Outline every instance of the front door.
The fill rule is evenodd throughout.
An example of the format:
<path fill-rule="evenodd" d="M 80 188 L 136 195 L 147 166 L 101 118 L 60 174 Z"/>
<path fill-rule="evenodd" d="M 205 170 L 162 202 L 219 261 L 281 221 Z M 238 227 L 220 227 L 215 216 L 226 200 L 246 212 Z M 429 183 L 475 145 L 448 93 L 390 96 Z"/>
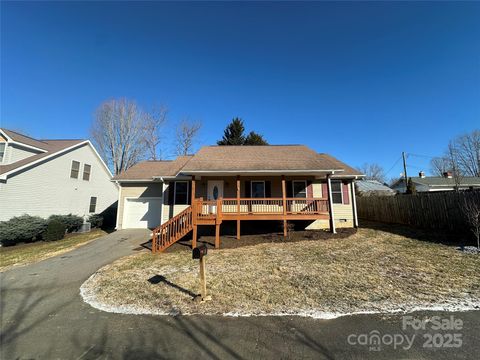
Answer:
<path fill-rule="evenodd" d="M 208 180 L 208 184 L 207 199 L 210 200 L 216 200 L 221 197 L 223 198 L 224 181 L 222 180 Z"/>

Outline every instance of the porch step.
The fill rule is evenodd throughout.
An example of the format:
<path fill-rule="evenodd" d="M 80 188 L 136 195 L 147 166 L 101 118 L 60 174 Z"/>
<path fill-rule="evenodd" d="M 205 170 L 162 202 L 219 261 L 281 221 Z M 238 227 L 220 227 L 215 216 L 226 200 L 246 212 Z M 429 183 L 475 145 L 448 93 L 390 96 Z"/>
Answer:
<path fill-rule="evenodd" d="M 190 206 L 166 222 L 153 230 L 152 247 L 152 253 L 163 252 L 163 251 L 189 233 L 193 228 L 193 217 L 192 206 Z"/>

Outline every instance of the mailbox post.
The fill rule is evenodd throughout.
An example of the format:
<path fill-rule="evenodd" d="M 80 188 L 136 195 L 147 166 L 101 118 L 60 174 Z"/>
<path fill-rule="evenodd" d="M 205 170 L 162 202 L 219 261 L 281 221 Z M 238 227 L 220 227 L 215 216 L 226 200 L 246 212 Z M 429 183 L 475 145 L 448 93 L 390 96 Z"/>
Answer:
<path fill-rule="evenodd" d="M 192 252 L 192 259 L 199 259 L 200 271 L 199 270 L 200 278 L 200 296 L 197 297 L 196 300 L 201 302 L 211 300 L 211 297 L 207 295 L 206 280 L 206 268 L 205 261 L 206 261 L 205 257 L 207 254 L 207 245 L 202 245 L 202 246 L 194 248 Z"/>

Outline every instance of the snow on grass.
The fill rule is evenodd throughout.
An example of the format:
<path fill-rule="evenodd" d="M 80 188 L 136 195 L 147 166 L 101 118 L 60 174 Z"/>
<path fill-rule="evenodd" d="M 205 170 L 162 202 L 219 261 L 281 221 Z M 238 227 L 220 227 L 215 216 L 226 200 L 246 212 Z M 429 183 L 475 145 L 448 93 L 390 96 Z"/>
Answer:
<path fill-rule="evenodd" d="M 347 238 L 293 243 L 263 244 L 241 248 L 210 251 L 207 257 L 207 282 L 212 301 L 199 304 L 191 299 L 198 291 L 198 261 L 192 260 L 189 251 L 157 255 L 141 254 L 122 259 L 101 269 L 82 285 L 81 294 L 86 302 L 99 309 L 106 311 L 135 314 L 188 315 L 199 314 L 233 316 L 302 316 L 325 319 L 347 315 L 373 313 L 411 312 L 421 310 L 462 311 L 480 309 L 480 286 L 478 272 L 480 265 L 480 255 L 461 253 L 453 247 L 416 240 L 378 230 L 361 229 L 358 233 Z"/>

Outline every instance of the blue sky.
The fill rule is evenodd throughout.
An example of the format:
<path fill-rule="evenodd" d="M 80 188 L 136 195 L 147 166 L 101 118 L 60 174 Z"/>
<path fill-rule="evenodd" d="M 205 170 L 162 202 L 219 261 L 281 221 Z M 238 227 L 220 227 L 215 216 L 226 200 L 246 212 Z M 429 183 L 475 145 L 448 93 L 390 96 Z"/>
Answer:
<path fill-rule="evenodd" d="M 243 117 L 248 130 L 260 131 L 271 144 L 302 143 L 320 152 L 327 152 L 354 166 L 376 161 L 389 170 L 388 177 L 398 176 L 401 171 L 401 161 L 391 168 L 403 150 L 413 154 L 440 155 L 452 137 L 480 126 L 480 3 L 212 3 L 104 2 L 55 3 L 1 2 L 1 126 L 25 131 L 32 136 L 42 138 L 88 138 L 94 111 L 103 100 L 118 97 L 127 97 L 146 107 L 162 104 L 168 105 L 170 126 L 183 117 L 203 121 L 200 144 L 212 144 L 221 137 L 224 127 L 235 116 Z M 409 159 L 410 173 L 428 169 L 428 158 L 411 155 Z"/>

